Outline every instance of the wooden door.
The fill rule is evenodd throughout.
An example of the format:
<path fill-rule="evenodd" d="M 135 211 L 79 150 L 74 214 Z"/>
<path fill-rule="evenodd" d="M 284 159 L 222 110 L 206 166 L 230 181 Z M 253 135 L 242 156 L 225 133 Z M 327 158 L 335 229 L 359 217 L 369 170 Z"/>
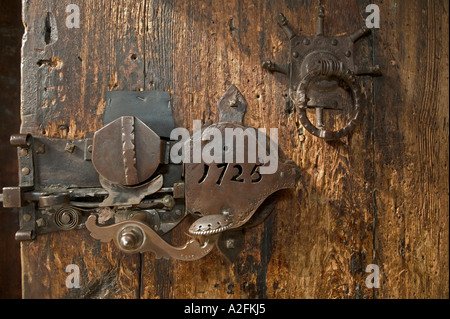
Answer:
<path fill-rule="evenodd" d="M 300 127 L 296 116 L 285 113 L 285 96 L 289 83 L 285 77 L 264 71 L 260 66 L 264 60 L 286 61 L 289 55 L 287 40 L 276 22 L 277 14 L 284 13 L 297 33 L 315 35 L 317 1 L 244 1 L 72 0 L 80 8 L 80 28 L 67 28 L 67 0 L 23 1 L 23 19 L 26 31 L 22 50 L 22 133 L 66 139 L 83 138 L 101 128 L 105 104 L 105 92 L 113 90 L 162 90 L 170 92 L 176 125 L 192 129 L 193 120 L 218 121 L 218 113 L 215 105 L 230 84 L 236 85 L 247 100 L 248 108 L 244 123 L 249 126 L 279 128 L 279 148 L 301 168 L 301 176 L 294 190 L 286 190 L 278 193 L 276 208 L 264 223 L 246 232 L 244 250 L 234 263 L 227 262 L 216 250 L 199 261 L 156 260 L 151 253 L 128 255 L 120 252 L 113 243 L 103 244 L 91 238 L 87 230 L 75 230 L 38 236 L 35 240 L 21 243 L 23 297 L 28 298 L 449 298 L 448 142 L 449 130 L 448 87 L 448 1 L 375 1 L 380 9 L 381 26 L 357 44 L 366 63 L 380 64 L 383 77 L 361 77 L 360 82 L 364 96 L 363 119 L 351 136 L 333 144 L 314 137 Z M 365 7 L 373 1 L 352 1 L 322 0 L 326 12 L 325 33 L 331 35 L 350 33 L 365 24 Z M 78 264 L 81 276 L 80 289 L 68 289 L 65 284 L 68 264 Z M 380 267 L 380 288 L 368 288 L 366 268 L 371 263 Z M 181 242 L 186 233 L 175 229 L 168 239 L 175 243 Z"/>

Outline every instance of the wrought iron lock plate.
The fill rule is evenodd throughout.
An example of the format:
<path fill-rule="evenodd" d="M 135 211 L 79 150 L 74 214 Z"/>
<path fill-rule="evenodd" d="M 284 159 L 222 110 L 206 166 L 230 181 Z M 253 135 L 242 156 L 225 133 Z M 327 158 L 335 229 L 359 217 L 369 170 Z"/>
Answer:
<path fill-rule="evenodd" d="M 297 168 L 293 162 L 279 162 L 276 172 L 272 174 L 260 174 L 260 168 L 267 164 L 257 159 L 253 162 L 248 159 L 241 161 L 237 160 L 236 143 L 229 147 L 223 139 L 222 144 L 222 161 L 213 163 L 191 163 L 185 164 L 185 182 L 186 208 L 188 212 L 201 217 L 190 226 L 189 233 L 196 236 L 207 237 L 211 235 L 220 234 L 218 247 L 229 260 L 233 260 L 243 243 L 242 234 L 242 229 L 255 223 L 258 219 L 263 220 L 273 207 L 269 205 L 258 211 L 262 204 L 270 195 L 279 190 L 295 187 Z M 247 105 L 245 99 L 235 86 L 231 86 L 218 103 L 219 113 L 219 122 L 211 125 L 204 130 L 200 139 L 202 143 L 209 143 L 208 133 L 215 129 L 223 138 L 228 130 L 235 130 L 239 132 L 236 138 L 247 129 L 242 123 L 246 110 Z M 248 155 L 248 147 L 252 142 L 256 142 L 257 147 L 269 147 L 270 140 L 267 136 L 263 137 L 267 144 L 263 145 L 254 140 L 250 136 L 246 136 L 243 152 Z M 229 160 L 225 159 L 229 153 L 236 155 Z M 191 147 L 191 155 L 193 151 Z"/>
<path fill-rule="evenodd" d="M 351 133 L 362 115 L 361 108 L 362 100 L 360 87 L 355 76 L 366 75 L 381 75 L 380 66 L 361 66 L 355 61 L 354 46 L 357 41 L 371 32 L 369 28 L 363 27 L 351 35 L 324 36 L 324 23 L 325 11 L 321 5 L 318 11 L 316 36 L 304 36 L 296 34 L 283 14 L 278 15 L 278 23 L 288 38 L 290 46 L 290 61 L 286 64 L 277 64 L 271 61 L 263 62 L 262 67 L 268 71 L 281 73 L 289 77 L 290 81 L 288 100 L 289 105 L 293 105 L 298 114 L 300 121 L 305 129 L 315 136 L 327 140 L 337 140 Z M 343 128 L 333 131 L 326 128 L 324 119 L 325 113 L 331 110 L 342 112 L 343 99 L 338 89 L 340 86 L 351 94 L 353 106 L 348 115 L 348 122 Z M 309 109 L 315 110 L 316 116 L 316 124 L 312 123 L 306 114 Z"/>
<path fill-rule="evenodd" d="M 145 92 L 108 92 L 104 122 L 104 127 L 96 132 L 92 138 L 70 140 L 35 137 L 28 134 L 20 134 L 11 136 L 11 144 L 18 148 L 20 182 L 18 187 L 4 187 L 2 199 L 5 207 L 19 207 L 20 229 L 16 234 L 17 240 L 32 240 L 38 235 L 50 232 L 87 228 L 93 237 L 104 242 L 113 241 L 120 250 L 129 253 L 151 251 L 159 258 L 173 258 L 183 260 L 194 260 L 204 257 L 216 246 L 230 261 L 235 259 L 244 243 L 242 229 L 260 223 L 272 211 L 274 204 L 271 194 L 281 189 L 294 187 L 297 173 L 296 166 L 288 162 L 281 162 L 274 174 L 261 175 L 259 169 L 268 163 L 230 160 L 217 163 L 173 163 L 169 155 L 174 142 L 169 140 L 170 132 L 174 127 L 170 104 L 170 95 L 166 92 L 149 91 Z M 246 101 L 236 87 L 231 86 L 218 103 L 220 118 L 219 122 L 203 129 L 204 133 L 215 129 L 223 132 L 227 129 L 246 129 L 242 122 L 246 109 Z M 183 246 L 174 247 L 160 237 L 174 228 L 188 216 L 195 219 L 189 229 L 190 237 Z"/>

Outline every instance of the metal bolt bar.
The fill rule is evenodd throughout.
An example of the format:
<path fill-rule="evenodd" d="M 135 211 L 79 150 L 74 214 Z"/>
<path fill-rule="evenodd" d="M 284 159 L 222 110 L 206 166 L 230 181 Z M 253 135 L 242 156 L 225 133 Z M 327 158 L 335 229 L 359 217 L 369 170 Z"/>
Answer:
<path fill-rule="evenodd" d="M 365 27 L 362 27 L 351 35 L 349 36 L 352 41 L 355 42 L 361 38 L 362 37 L 366 35 L 371 32 L 369 28 Z"/>
<path fill-rule="evenodd" d="M 316 117 L 317 127 L 320 128 L 324 128 L 323 119 L 323 108 L 316 108 Z"/>

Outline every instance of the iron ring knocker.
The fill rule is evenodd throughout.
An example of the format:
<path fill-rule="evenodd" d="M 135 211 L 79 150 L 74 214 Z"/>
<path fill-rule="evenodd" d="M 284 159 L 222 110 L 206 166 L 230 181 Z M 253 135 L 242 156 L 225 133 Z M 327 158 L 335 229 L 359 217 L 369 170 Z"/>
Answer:
<path fill-rule="evenodd" d="M 343 64 L 334 62 L 336 61 L 324 60 L 320 62 L 320 66 L 309 72 L 304 76 L 297 88 L 295 96 L 291 97 L 299 117 L 301 123 L 305 129 L 315 136 L 329 141 L 339 139 L 351 133 L 360 117 L 361 99 L 361 91 L 353 72 L 349 70 L 343 71 Z M 327 130 L 321 125 L 318 127 L 312 124 L 307 115 L 308 102 L 307 93 L 308 88 L 312 80 L 316 79 L 320 76 L 325 76 L 328 78 L 335 78 L 345 83 L 349 87 L 353 99 L 354 109 L 354 115 L 345 127 L 336 131 L 331 131 Z"/>

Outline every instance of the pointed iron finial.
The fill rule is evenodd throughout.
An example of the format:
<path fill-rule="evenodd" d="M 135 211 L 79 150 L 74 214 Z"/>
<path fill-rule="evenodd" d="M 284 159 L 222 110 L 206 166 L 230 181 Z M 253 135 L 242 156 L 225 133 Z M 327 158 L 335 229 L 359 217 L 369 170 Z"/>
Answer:
<path fill-rule="evenodd" d="M 235 85 L 231 85 L 225 93 L 218 102 L 219 116 L 219 122 L 230 121 L 234 121 L 242 123 L 244 115 L 246 111 L 247 103 L 241 92 L 237 89 Z"/>

